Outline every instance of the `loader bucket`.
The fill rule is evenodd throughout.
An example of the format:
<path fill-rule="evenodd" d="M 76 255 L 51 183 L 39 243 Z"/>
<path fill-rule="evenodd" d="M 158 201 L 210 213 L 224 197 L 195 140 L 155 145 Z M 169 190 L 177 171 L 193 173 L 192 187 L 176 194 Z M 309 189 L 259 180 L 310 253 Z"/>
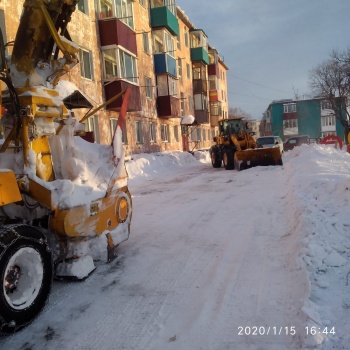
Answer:
<path fill-rule="evenodd" d="M 235 170 L 242 170 L 257 166 L 283 165 L 282 161 L 282 157 L 279 148 L 275 147 L 273 148 L 267 148 L 249 149 L 235 152 L 234 156 Z"/>

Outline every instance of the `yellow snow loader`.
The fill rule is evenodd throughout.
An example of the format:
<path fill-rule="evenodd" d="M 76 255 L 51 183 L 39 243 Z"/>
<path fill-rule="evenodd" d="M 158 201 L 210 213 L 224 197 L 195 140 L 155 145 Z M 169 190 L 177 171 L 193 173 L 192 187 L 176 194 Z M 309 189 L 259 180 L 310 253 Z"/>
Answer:
<path fill-rule="evenodd" d="M 95 269 L 95 261 L 110 261 L 115 255 L 115 248 L 129 237 L 132 212 L 132 202 L 128 187 L 121 136 L 126 115 L 129 95 L 128 89 L 114 98 L 124 97 L 111 146 L 89 143 L 80 137 L 84 132 L 84 125 L 74 117 L 56 88 L 62 75 L 70 71 L 78 62 L 78 47 L 70 39 L 67 29 L 67 25 L 79 0 L 26 0 L 13 46 L 12 54 L 6 58 L 2 33 L 0 33 L 0 78 L 1 82 L 0 159 L 0 332 L 15 332 L 31 322 L 43 307 L 50 292 L 53 277 L 83 280 Z M 79 106 L 86 109 L 86 101 Z"/>
<path fill-rule="evenodd" d="M 238 171 L 256 166 L 282 165 L 282 157 L 279 147 L 267 148 L 258 148 L 258 146 L 254 139 L 248 131 L 247 122 L 242 119 L 244 118 L 231 118 L 219 121 L 219 134 L 214 139 L 215 144 L 210 149 L 210 153 L 212 165 L 215 168 L 221 168 L 222 162 L 226 170 L 236 169 Z"/>

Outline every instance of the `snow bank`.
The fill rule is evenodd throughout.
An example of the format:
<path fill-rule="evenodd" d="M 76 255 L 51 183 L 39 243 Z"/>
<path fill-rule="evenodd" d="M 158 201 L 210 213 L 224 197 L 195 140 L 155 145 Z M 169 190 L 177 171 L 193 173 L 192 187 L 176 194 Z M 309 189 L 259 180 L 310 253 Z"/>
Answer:
<path fill-rule="evenodd" d="M 348 305 L 350 289 L 348 279 L 350 268 L 350 237 L 349 233 L 350 221 L 349 211 L 350 193 L 350 155 L 331 146 L 321 145 L 303 145 L 288 152 L 285 156 L 284 162 L 287 173 L 291 178 L 291 183 L 296 201 L 295 205 L 298 211 L 300 224 L 298 228 L 303 231 L 302 236 L 304 245 L 300 253 L 300 257 L 308 272 L 310 287 L 309 299 L 305 301 L 301 311 L 307 326 L 317 330 L 313 336 L 305 333 L 302 339 L 304 348 L 313 348 L 321 344 L 323 349 L 346 348 L 348 345 L 346 340 L 348 336 L 344 329 L 350 330 L 350 325 L 348 313 Z"/>
<path fill-rule="evenodd" d="M 139 154 L 133 155 L 132 159 L 127 162 L 126 166 L 130 181 L 133 182 L 141 182 L 154 176 L 161 175 L 165 175 L 172 172 L 173 170 L 183 166 L 190 165 L 199 164 L 199 160 L 190 153 L 186 152 L 176 151 L 166 151 L 168 152 L 163 152 L 148 154 Z M 203 159 L 201 155 L 198 157 Z"/>

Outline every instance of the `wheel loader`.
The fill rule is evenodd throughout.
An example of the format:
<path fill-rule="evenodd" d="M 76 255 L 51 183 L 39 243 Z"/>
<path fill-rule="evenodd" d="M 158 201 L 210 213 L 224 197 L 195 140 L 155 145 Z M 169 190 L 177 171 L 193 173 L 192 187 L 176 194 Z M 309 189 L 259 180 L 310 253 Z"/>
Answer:
<path fill-rule="evenodd" d="M 129 89 L 114 97 L 123 99 L 111 146 L 88 143 L 80 137 L 84 132 L 83 120 L 110 102 L 98 107 L 78 121 L 57 89 L 60 78 L 78 63 L 78 47 L 70 39 L 67 26 L 79 0 L 25 0 L 24 6 L 11 55 L 5 57 L 3 37 L 0 32 L 0 69 L 1 91 L 0 148 L 0 331 L 11 333 L 21 329 L 32 321 L 42 309 L 50 293 L 53 278 L 82 280 L 90 275 L 95 268 L 96 261 L 110 261 L 115 255 L 115 248 L 129 237 L 132 212 L 132 202 L 128 186 L 121 135 L 126 118 Z M 79 106 L 86 109 L 86 102 Z"/>
<path fill-rule="evenodd" d="M 215 143 L 209 150 L 213 168 L 220 168 L 223 164 L 226 170 L 236 169 L 238 171 L 261 165 L 263 166 L 276 165 L 282 165 L 282 158 L 280 150 L 278 147 L 270 148 L 258 148 L 258 146 L 254 139 L 249 132 L 247 126 L 247 122 L 242 119 L 244 118 L 232 118 L 228 119 L 219 120 L 219 134 L 213 138 Z"/>

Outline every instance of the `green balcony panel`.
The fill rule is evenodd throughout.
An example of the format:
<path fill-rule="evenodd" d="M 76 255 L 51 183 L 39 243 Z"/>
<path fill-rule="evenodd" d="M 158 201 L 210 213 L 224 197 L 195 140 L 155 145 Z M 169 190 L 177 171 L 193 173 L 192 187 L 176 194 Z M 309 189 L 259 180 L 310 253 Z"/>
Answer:
<path fill-rule="evenodd" d="M 191 48 L 191 60 L 194 61 L 200 61 L 207 65 L 209 64 L 209 57 L 208 53 L 205 48 L 201 47 L 196 47 L 198 48 Z"/>
<path fill-rule="evenodd" d="M 164 7 L 151 8 L 151 24 L 152 28 L 160 28 L 164 27 L 168 29 L 172 34 L 178 36 L 179 34 L 179 26 L 177 18 L 172 14 L 168 8 L 164 6 Z"/>

